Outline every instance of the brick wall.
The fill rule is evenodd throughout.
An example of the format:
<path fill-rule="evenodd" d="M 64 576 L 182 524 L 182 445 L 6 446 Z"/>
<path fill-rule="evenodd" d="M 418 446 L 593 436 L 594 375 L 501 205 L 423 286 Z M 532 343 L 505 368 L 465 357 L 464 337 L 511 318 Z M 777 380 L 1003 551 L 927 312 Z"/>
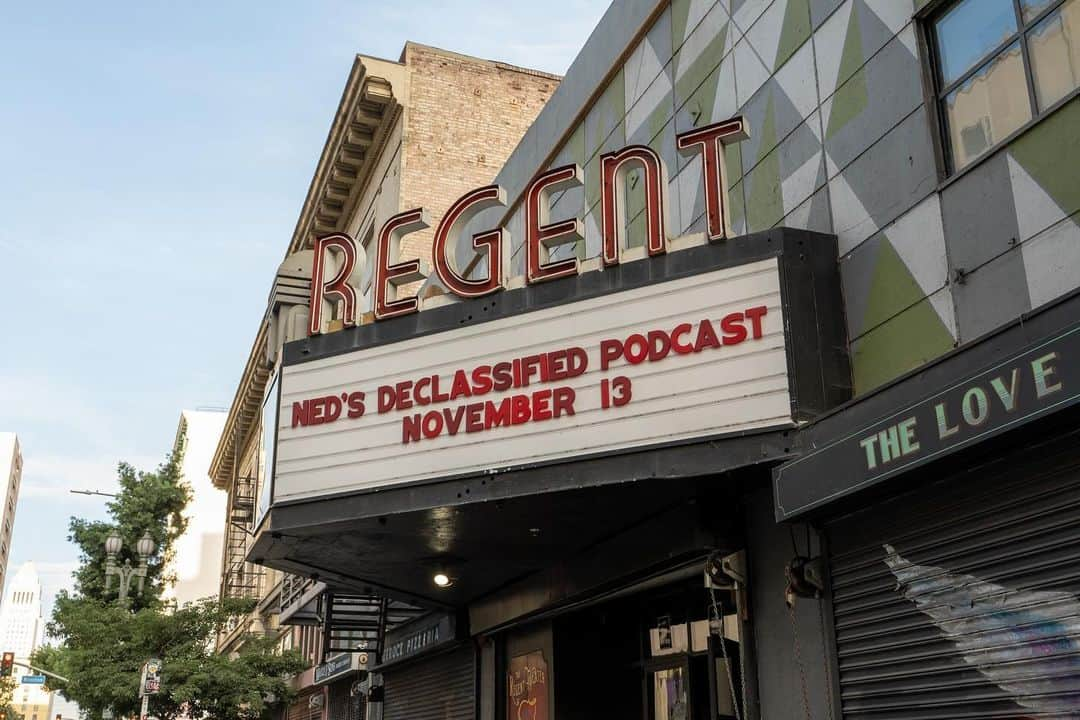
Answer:
<path fill-rule="evenodd" d="M 410 43 L 405 47 L 404 60 L 409 72 L 410 89 L 405 118 L 406 128 L 403 158 L 402 209 L 422 206 L 428 209 L 432 223 L 430 230 L 409 234 L 403 239 L 401 256 L 429 259 L 434 228 L 449 205 L 467 191 L 490 183 L 560 82 L 553 76 L 519 70 L 503 64 L 481 60 Z"/>

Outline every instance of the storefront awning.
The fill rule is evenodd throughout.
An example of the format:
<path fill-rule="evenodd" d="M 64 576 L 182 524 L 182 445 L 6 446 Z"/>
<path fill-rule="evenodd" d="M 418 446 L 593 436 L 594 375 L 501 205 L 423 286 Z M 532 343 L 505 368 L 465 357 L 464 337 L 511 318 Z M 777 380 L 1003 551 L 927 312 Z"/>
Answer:
<path fill-rule="evenodd" d="M 650 541 L 626 558 L 627 568 L 645 567 L 650 559 L 668 563 L 682 552 L 698 552 L 716 542 L 716 536 L 702 536 L 699 528 L 739 521 L 730 510 L 737 482 L 723 473 L 753 466 L 764 468 L 789 456 L 790 432 L 774 431 L 727 439 L 504 473 L 496 476 L 442 482 L 274 507 L 265 519 L 248 558 L 252 561 L 295 574 L 314 576 L 338 588 L 375 593 L 429 607 L 459 607 L 542 568 L 548 568 L 629 529 L 646 527 L 651 519 L 664 517 L 665 534 L 636 533 Z M 432 580 L 437 573 L 447 573 L 453 585 L 438 589 Z M 617 574 L 618 555 L 596 578 Z M 673 536 L 671 526 L 682 527 L 684 535 Z M 671 517 L 682 515 L 686 521 L 672 524 Z"/>

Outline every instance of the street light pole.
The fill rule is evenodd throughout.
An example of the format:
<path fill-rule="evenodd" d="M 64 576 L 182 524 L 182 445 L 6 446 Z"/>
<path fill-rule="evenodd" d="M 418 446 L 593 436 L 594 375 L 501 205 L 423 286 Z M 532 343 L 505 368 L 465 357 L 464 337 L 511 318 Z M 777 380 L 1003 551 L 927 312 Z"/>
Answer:
<path fill-rule="evenodd" d="M 130 558 L 125 558 L 123 565 L 117 564 L 117 558 L 123 546 L 123 538 L 114 530 L 105 541 L 106 560 L 105 575 L 105 591 L 109 591 L 113 576 L 118 577 L 118 603 L 125 608 L 130 608 L 129 594 L 132 577 L 137 579 L 137 592 L 142 594 L 148 570 L 148 560 L 157 547 L 148 529 L 135 545 L 139 560 L 138 566 L 132 566 Z M 140 720 L 148 720 L 148 707 L 149 695 L 146 691 L 148 683 L 148 673 L 152 668 L 153 683 L 159 683 L 158 674 L 160 667 L 160 661 L 151 661 L 144 665 L 139 691 L 141 702 Z M 152 692 L 157 692 L 156 685 Z"/>
<path fill-rule="evenodd" d="M 130 603 L 128 598 L 132 578 L 137 578 L 137 591 L 141 594 L 144 588 L 144 583 L 147 573 L 149 556 L 155 551 L 155 543 L 147 530 L 135 546 L 139 556 L 139 566 L 132 566 L 130 558 L 125 559 L 123 565 L 117 564 L 117 557 L 123 545 L 123 541 L 119 534 L 115 531 L 106 539 L 105 544 L 106 555 L 105 582 L 106 593 L 110 590 L 112 577 L 116 576 L 118 580 L 118 601 L 122 607 L 129 607 Z"/>

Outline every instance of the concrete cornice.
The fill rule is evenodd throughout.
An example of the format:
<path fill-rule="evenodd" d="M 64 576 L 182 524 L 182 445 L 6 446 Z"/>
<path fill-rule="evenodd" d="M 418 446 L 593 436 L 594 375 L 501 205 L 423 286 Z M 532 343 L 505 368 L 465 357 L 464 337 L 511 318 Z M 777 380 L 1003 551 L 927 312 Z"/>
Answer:
<path fill-rule="evenodd" d="M 403 64 L 357 55 L 355 59 L 285 256 L 309 247 L 316 236 L 343 230 L 351 217 L 362 190 L 366 185 L 390 132 L 401 113 L 401 99 L 405 97 L 407 77 Z M 210 474 L 215 486 L 227 490 L 236 471 L 237 455 L 258 419 L 264 392 L 272 371 L 264 361 L 270 306 L 261 321 L 210 467 Z"/>

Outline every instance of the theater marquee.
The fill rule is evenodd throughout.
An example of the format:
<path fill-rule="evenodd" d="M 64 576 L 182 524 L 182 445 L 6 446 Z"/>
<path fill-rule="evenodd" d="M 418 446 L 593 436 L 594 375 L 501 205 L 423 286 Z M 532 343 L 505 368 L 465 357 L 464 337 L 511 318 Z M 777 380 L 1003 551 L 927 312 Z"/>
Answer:
<path fill-rule="evenodd" d="M 484 472 L 791 424 L 792 408 L 779 260 L 775 257 L 449 330 L 283 367 L 273 502 Z"/>

